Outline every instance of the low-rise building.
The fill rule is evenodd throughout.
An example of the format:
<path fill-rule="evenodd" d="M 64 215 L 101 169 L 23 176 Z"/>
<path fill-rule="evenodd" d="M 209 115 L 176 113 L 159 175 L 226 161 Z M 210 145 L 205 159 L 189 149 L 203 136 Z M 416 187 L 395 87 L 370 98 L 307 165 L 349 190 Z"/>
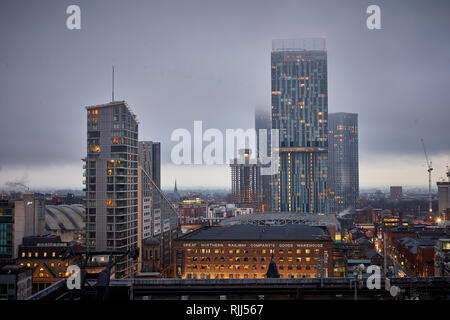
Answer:
<path fill-rule="evenodd" d="M 69 265 L 76 264 L 76 258 L 64 258 L 65 254 L 69 250 L 77 251 L 81 248 L 80 244 L 76 242 L 62 242 L 60 236 L 50 235 L 45 236 L 33 236 L 23 238 L 22 245 L 19 246 L 17 264 L 26 268 L 32 271 L 33 293 L 39 291 L 60 280 L 68 277 L 67 268 Z"/>
<path fill-rule="evenodd" d="M 205 227 L 184 235 L 175 240 L 174 247 L 176 268 L 175 273 L 178 278 L 218 279 L 243 278 L 266 278 L 267 269 L 273 256 L 279 272 L 282 278 L 314 278 L 318 276 L 318 267 L 320 259 L 326 259 L 324 266 L 324 277 L 331 277 L 333 270 L 333 238 L 326 227 L 317 227 L 300 224 L 288 224 L 281 226 L 270 226 L 242 224 L 227 226 Z"/>
<path fill-rule="evenodd" d="M 31 270 L 21 266 L 13 265 L 5 265 L 0 267 L 0 300 L 24 300 L 32 295 L 32 274 Z"/>

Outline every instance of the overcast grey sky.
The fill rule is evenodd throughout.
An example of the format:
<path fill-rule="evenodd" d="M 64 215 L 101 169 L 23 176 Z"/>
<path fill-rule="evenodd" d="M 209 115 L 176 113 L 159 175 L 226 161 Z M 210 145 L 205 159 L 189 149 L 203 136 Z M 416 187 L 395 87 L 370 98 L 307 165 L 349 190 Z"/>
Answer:
<path fill-rule="evenodd" d="M 86 130 L 85 106 L 108 102 L 111 98 L 111 65 L 116 65 L 116 100 L 126 100 L 137 115 L 140 125 L 139 139 L 162 141 L 163 156 L 162 185 L 171 187 L 176 177 L 179 186 L 230 186 L 229 168 L 175 167 L 170 164 L 170 152 L 175 143 L 170 141 L 171 132 L 177 128 L 193 129 L 193 120 L 203 120 L 203 128 L 251 128 L 254 122 L 254 107 L 264 105 L 270 109 L 270 61 L 271 39 L 280 38 L 326 37 L 328 53 L 329 112 L 355 112 L 359 114 L 361 186 L 426 185 L 427 176 L 420 138 L 424 138 L 435 168 L 434 181 L 444 174 L 444 167 L 450 159 L 450 1 L 379 1 L 261 0 L 99 1 L 33 1 L 1 0 L 0 5 L 0 185 L 8 181 L 21 181 L 35 187 L 81 187 L 81 158 L 85 156 Z M 66 25 L 66 9 L 71 3 L 81 6 L 81 30 L 67 30 Z M 366 8 L 371 4 L 380 5 L 382 30 L 367 30 L 366 25 Z"/>

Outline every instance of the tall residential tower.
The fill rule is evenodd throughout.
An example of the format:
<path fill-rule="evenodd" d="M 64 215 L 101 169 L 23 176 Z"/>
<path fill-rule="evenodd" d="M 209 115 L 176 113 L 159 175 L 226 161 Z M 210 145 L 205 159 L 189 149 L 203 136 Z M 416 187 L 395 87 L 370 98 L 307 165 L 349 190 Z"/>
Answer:
<path fill-rule="evenodd" d="M 117 101 L 105 104 L 86 107 L 87 111 L 87 135 L 86 178 L 86 244 L 88 248 L 95 250 L 126 250 L 138 247 L 138 124 L 135 116 L 124 101 Z M 133 274 L 137 269 L 136 261 L 129 258 L 122 258 L 117 262 L 115 274 L 117 278 L 127 277 Z"/>
<path fill-rule="evenodd" d="M 271 134 L 272 124 L 270 108 L 266 107 L 256 107 L 255 110 L 255 126 L 257 142 L 257 158 L 271 157 Z M 261 211 L 264 212 L 268 212 L 272 211 L 272 192 L 271 188 L 272 182 L 272 175 L 260 175 L 261 185 L 262 198 Z M 260 130 L 266 130 L 266 147 L 260 147 Z M 270 168 L 271 164 L 266 165 L 261 163 L 261 167 Z M 261 137 L 264 137 L 263 133 Z M 260 170 L 262 174 L 263 170 Z"/>
<path fill-rule="evenodd" d="M 250 159 L 251 149 L 241 149 L 239 152 L 239 158 L 232 159 L 230 164 L 232 181 L 232 202 L 236 204 L 240 207 L 253 207 L 255 211 L 261 211 L 262 194 L 261 177 L 261 167 L 259 162 L 253 163 Z"/>
<path fill-rule="evenodd" d="M 329 141 L 329 190 L 328 194 L 330 213 L 337 213 L 348 208 L 355 208 L 359 194 L 359 169 L 358 146 L 358 115 L 353 113 L 330 113 L 328 117 Z"/>
<path fill-rule="evenodd" d="M 272 45 L 271 64 L 272 98 L 272 129 L 279 129 L 279 172 L 274 176 L 272 190 L 274 211 L 311 213 L 328 213 L 327 193 L 328 171 L 328 132 L 327 128 L 328 110 L 327 69 L 327 54 L 324 39 L 306 39 L 302 40 L 274 40 Z"/>

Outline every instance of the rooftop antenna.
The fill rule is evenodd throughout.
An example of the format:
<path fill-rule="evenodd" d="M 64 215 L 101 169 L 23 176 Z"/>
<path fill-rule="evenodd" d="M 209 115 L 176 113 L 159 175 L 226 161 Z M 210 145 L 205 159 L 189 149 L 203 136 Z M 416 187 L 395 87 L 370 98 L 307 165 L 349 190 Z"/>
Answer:
<path fill-rule="evenodd" d="M 112 66 L 112 102 L 114 102 L 114 66 Z"/>

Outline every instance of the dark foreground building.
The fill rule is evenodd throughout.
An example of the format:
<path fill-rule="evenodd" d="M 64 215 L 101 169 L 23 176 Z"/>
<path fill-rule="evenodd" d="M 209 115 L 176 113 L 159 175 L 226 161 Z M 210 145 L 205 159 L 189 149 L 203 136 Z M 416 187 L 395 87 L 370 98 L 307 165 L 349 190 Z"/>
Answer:
<path fill-rule="evenodd" d="M 317 266 L 319 259 L 323 258 L 325 253 L 331 256 L 333 248 L 333 240 L 326 227 L 318 227 L 303 225 L 263 226 L 244 224 L 229 226 L 205 227 L 182 236 L 174 241 L 175 265 L 175 273 L 177 278 L 210 279 L 230 279 L 265 278 L 272 255 L 274 258 L 281 278 L 314 278 L 318 276 Z M 324 266 L 324 277 L 332 273 L 332 260 L 330 257 Z"/>

